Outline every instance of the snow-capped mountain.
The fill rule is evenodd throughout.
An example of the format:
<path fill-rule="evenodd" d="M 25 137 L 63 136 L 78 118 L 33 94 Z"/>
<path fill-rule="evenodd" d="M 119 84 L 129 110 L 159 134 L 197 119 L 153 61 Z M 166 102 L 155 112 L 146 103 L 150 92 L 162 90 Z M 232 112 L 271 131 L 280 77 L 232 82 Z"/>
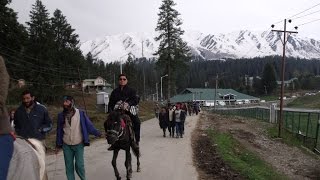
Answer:
<path fill-rule="evenodd" d="M 282 55 L 282 41 L 283 37 L 281 33 L 271 32 L 272 31 L 258 32 L 253 32 L 246 30 L 223 34 L 202 34 L 204 33 L 194 31 L 185 33 L 182 38 L 187 42 L 194 56 L 199 56 L 204 59 L 213 60 L 228 58 L 244 58 L 261 57 L 273 55 Z M 89 51 L 95 56 L 101 59 L 105 62 L 124 61 L 126 60 L 129 53 L 133 54 L 136 58 L 144 56 L 144 57 L 149 58 L 156 57 L 152 54 L 157 50 L 159 43 L 154 40 L 156 33 L 126 33 L 124 34 L 101 37 L 94 40 L 90 40 L 82 43 L 80 48 L 85 56 Z M 309 38 L 299 37 L 299 35 L 294 34 L 288 36 L 286 51 L 286 56 L 310 59 L 320 59 L 320 41 Z"/>

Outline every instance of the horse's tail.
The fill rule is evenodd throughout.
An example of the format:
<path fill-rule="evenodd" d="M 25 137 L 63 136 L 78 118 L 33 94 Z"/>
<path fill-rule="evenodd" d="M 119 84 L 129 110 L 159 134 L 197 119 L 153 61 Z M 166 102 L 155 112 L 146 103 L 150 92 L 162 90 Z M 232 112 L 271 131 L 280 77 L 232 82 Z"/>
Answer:
<path fill-rule="evenodd" d="M 133 153 L 136 157 L 140 157 L 141 156 L 140 152 L 140 148 L 139 147 L 136 143 L 137 142 L 133 142 L 132 141 L 131 146 Z"/>

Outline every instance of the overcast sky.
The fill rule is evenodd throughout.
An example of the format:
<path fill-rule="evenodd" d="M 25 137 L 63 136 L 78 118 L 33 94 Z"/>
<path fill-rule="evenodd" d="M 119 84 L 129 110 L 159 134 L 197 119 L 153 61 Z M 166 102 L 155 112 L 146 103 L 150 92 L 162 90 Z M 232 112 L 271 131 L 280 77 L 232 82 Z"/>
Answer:
<path fill-rule="evenodd" d="M 174 0 L 178 4 L 174 7 L 181 13 L 180 17 L 183 21 L 183 29 L 188 31 L 193 30 L 205 33 L 226 33 L 238 30 L 269 30 L 270 25 L 277 22 L 282 21 L 276 25 L 275 29 L 283 29 L 283 20 L 318 4 L 319 5 L 305 12 L 294 17 L 293 23 L 289 24 L 287 30 L 293 30 L 294 26 L 306 23 L 315 20 L 320 19 L 320 4 L 319 0 Z M 156 26 L 161 0 L 41 0 L 52 16 L 54 10 L 58 8 L 67 17 L 68 21 L 80 36 L 81 41 L 92 39 L 103 36 L 123 33 L 128 32 L 153 32 Z M 36 0 L 12 0 L 10 7 L 14 9 L 18 14 L 19 22 L 24 23 L 29 20 L 29 13 Z M 300 36 L 306 36 L 320 40 L 320 20 L 300 26 L 298 30 Z M 303 16 L 314 12 L 314 14 L 303 17 Z"/>

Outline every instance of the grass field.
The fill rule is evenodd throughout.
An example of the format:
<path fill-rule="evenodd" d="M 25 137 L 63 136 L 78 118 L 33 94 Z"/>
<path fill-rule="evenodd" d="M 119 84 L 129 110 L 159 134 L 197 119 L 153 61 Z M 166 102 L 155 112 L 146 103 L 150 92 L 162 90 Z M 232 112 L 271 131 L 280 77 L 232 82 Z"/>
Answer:
<path fill-rule="evenodd" d="M 297 98 L 293 101 L 286 106 L 288 107 L 305 108 L 314 109 L 320 109 L 320 93 L 316 93 L 318 94 L 312 95 L 302 96 Z"/>

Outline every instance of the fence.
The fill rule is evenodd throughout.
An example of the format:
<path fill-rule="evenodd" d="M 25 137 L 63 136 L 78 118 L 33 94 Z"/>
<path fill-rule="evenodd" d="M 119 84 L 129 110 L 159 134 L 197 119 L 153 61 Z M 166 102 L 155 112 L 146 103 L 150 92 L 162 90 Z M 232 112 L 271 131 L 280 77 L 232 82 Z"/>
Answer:
<path fill-rule="evenodd" d="M 298 139 L 303 142 L 304 146 L 305 146 L 319 153 L 320 153 L 320 110 L 310 110 L 298 109 L 284 108 L 283 113 L 283 128 L 292 133 L 295 134 Z M 234 108 L 221 108 L 216 110 L 217 113 L 230 115 L 234 115 L 253 118 L 272 123 L 277 123 L 277 120 L 280 115 L 280 111 L 278 108 L 274 108 L 274 113 L 272 108 L 262 107 L 258 107 Z"/>

